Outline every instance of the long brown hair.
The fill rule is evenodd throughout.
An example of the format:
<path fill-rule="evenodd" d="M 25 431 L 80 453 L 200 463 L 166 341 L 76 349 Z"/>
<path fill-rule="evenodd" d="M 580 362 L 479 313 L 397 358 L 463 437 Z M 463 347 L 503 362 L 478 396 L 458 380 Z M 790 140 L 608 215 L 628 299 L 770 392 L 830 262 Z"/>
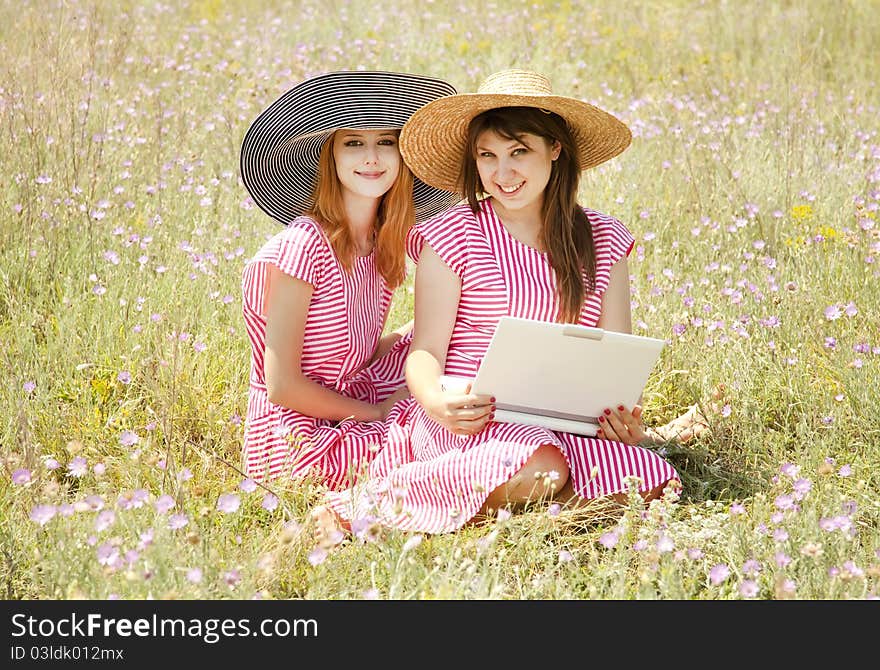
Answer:
<path fill-rule="evenodd" d="M 595 290 L 596 256 L 591 224 L 577 201 L 580 172 L 574 139 L 564 119 L 557 114 L 530 107 L 508 107 L 489 110 L 475 117 L 469 125 L 466 149 L 461 175 L 462 192 L 474 213 L 478 213 L 480 206 L 478 196 L 485 193 L 476 164 L 476 146 L 478 137 L 486 130 L 490 130 L 507 139 L 523 142 L 522 136 L 527 133 L 543 137 L 550 145 L 555 140 L 561 143 L 560 155 L 552 164 L 550 178 L 545 188 L 541 214 L 540 242 L 547 251 L 550 263 L 556 275 L 559 304 L 558 322 L 578 323 L 586 294 Z"/>
<path fill-rule="evenodd" d="M 413 201 L 413 177 L 408 167 L 401 159 L 398 177 L 382 198 L 378 209 L 376 225 L 375 258 L 376 267 L 390 289 L 394 289 L 402 283 L 405 277 L 405 240 L 408 232 L 415 220 L 415 209 Z M 314 204 L 306 213 L 317 221 L 325 231 L 335 254 L 346 271 L 351 271 L 356 252 L 355 243 L 349 226 L 342 195 L 342 186 L 337 174 L 333 152 L 334 134 L 324 142 L 320 155 L 314 194 Z"/>

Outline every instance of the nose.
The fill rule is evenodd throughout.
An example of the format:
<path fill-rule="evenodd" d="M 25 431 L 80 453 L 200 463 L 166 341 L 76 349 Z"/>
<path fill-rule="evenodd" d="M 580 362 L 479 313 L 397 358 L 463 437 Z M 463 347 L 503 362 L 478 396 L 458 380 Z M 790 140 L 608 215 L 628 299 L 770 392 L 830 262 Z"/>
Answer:
<path fill-rule="evenodd" d="M 496 165 L 496 177 L 498 181 L 503 182 L 513 175 L 514 169 L 512 162 L 507 156 L 500 156 Z"/>
<path fill-rule="evenodd" d="M 374 165 L 378 163 L 378 150 L 376 144 L 369 143 L 365 144 L 364 163 L 367 165 Z"/>

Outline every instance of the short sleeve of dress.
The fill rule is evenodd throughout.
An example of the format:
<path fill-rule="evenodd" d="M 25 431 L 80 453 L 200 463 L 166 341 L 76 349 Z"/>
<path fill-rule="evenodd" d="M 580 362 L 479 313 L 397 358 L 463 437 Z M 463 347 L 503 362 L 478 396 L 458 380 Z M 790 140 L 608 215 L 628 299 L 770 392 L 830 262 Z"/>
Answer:
<path fill-rule="evenodd" d="M 604 257 L 609 266 L 613 266 L 617 261 L 629 255 L 634 245 L 634 237 L 622 222 L 612 217 L 586 208 L 584 210 L 593 226 L 594 241 L 599 257 Z"/>
<path fill-rule="evenodd" d="M 323 275 L 325 266 L 330 259 L 331 252 L 327 242 L 317 223 L 307 217 L 300 217 L 291 222 L 287 228 L 279 234 L 279 241 L 275 263 L 282 272 L 317 287 Z"/>
<path fill-rule="evenodd" d="M 467 264 L 467 250 L 468 228 L 473 225 L 474 217 L 467 205 L 452 208 L 428 220 L 414 226 L 409 231 L 406 242 L 408 256 L 417 264 L 424 244 L 428 244 L 447 266 L 458 276 L 462 276 Z"/>

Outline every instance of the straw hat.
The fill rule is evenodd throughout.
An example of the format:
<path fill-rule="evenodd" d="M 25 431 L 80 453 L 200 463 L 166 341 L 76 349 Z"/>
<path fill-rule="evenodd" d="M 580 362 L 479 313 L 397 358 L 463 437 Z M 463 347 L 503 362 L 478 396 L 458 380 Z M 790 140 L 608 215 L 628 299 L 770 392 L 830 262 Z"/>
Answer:
<path fill-rule="evenodd" d="M 286 92 L 259 115 L 247 130 L 242 143 L 240 164 L 242 181 L 256 204 L 271 217 L 286 225 L 312 205 L 319 158 L 323 144 L 334 131 L 343 128 L 368 129 L 400 129 L 413 113 L 427 102 L 456 93 L 452 85 L 439 79 L 405 73 L 372 71 L 337 71 L 303 81 Z M 428 186 L 416 177 L 413 192 L 417 220 L 426 219 L 458 201 L 456 194 Z"/>
<path fill-rule="evenodd" d="M 564 118 L 572 132 L 578 151 L 578 162 L 581 170 L 593 167 L 619 154 L 629 146 L 632 136 L 628 127 L 614 116 L 590 104 L 570 97 L 553 95 L 549 78 L 535 72 L 513 69 L 493 74 L 483 82 L 476 93 L 452 95 L 430 102 L 415 113 L 405 125 L 400 136 L 400 151 L 406 163 L 417 177 L 434 187 L 446 190 L 461 190 L 460 176 L 469 124 L 480 113 L 494 108 L 519 106 L 534 107 L 554 112 Z"/>

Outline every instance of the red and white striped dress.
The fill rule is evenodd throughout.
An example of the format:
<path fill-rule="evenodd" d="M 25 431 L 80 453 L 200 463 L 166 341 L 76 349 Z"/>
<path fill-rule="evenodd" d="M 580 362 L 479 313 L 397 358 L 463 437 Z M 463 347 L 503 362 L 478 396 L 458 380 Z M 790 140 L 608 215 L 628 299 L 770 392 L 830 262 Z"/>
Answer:
<path fill-rule="evenodd" d="M 678 477 L 673 467 L 653 451 L 609 440 L 552 431 L 541 427 L 492 422 L 477 436 L 456 436 L 432 420 L 412 398 L 397 404 L 398 413 L 389 418 L 386 445 L 369 466 L 369 478 L 353 489 L 326 495 L 329 506 L 345 520 L 375 518 L 382 524 L 410 531 L 437 533 L 456 530 L 476 515 L 491 491 L 509 480 L 541 445 L 555 444 L 566 457 L 574 490 L 582 497 L 593 498 L 627 491 L 626 477 L 639 477 L 641 491 L 648 491 Z M 462 280 L 461 297 L 446 360 L 445 375 L 474 377 L 500 317 L 506 315 L 555 322 L 558 306 L 555 275 L 546 255 L 516 240 L 503 226 L 489 201 L 484 201 L 481 211 L 475 216 L 467 205 L 460 205 L 411 229 L 407 251 L 417 261 L 423 244 L 428 244 Z M 611 266 L 631 251 L 634 238 L 619 221 L 596 211 L 584 209 L 591 223 L 596 249 L 596 291 L 585 299 L 579 323 L 595 327 L 600 315 L 602 297 L 610 280 Z"/>
<path fill-rule="evenodd" d="M 356 258 L 350 274 L 342 268 L 323 230 L 313 219 L 301 216 L 267 242 L 246 265 L 243 272 L 243 314 L 252 351 L 248 408 L 243 451 L 243 464 L 247 475 L 260 481 L 284 475 L 300 477 L 313 474 L 333 489 L 352 485 L 355 475 L 377 452 L 385 437 L 385 422 L 360 422 L 349 419 L 338 422 L 310 417 L 268 401 L 264 372 L 266 322 L 264 304 L 268 265 L 275 265 L 283 272 L 314 286 L 306 321 L 301 359 L 301 371 L 311 380 L 344 395 L 374 404 L 380 402 L 404 384 L 404 365 L 412 335 L 401 338 L 387 354 L 364 370 L 363 365 L 371 358 L 382 332 L 393 294 L 376 268 L 373 255 Z"/>

